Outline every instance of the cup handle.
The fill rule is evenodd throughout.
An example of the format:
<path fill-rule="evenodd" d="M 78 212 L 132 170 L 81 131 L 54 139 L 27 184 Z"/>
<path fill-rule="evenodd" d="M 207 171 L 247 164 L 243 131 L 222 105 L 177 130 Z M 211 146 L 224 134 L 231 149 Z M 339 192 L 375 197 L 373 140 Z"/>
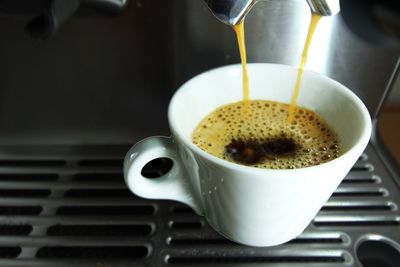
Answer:
<path fill-rule="evenodd" d="M 186 170 L 180 157 L 176 143 L 169 137 L 154 136 L 144 139 L 133 146 L 128 152 L 124 160 L 124 173 L 125 181 L 129 189 L 135 194 L 141 197 L 151 199 L 160 199 L 175 200 L 188 205 L 195 210 L 198 214 L 202 214 L 202 210 L 200 205 L 195 199 L 187 176 Z M 142 175 L 142 170 L 147 163 L 158 158 L 170 158 L 173 162 L 173 166 L 167 173 L 157 178 L 147 178 Z"/>

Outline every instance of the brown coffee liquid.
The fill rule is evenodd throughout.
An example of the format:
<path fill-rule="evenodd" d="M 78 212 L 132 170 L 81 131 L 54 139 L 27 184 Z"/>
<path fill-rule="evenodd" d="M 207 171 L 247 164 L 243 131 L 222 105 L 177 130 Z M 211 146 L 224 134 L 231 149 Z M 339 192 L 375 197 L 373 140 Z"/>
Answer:
<path fill-rule="evenodd" d="M 244 108 L 246 111 L 248 107 L 249 97 L 249 85 L 247 67 L 247 60 L 245 43 L 244 26 L 244 20 L 243 20 L 238 24 L 233 26 L 233 28 L 236 33 L 237 40 L 239 49 L 242 67 L 242 86 L 243 102 Z M 246 112 L 243 113 L 246 114 Z"/>
<path fill-rule="evenodd" d="M 292 124 L 287 125 L 287 117 L 289 105 L 277 102 L 261 100 L 249 100 L 249 114 L 243 119 L 243 105 L 241 101 L 219 107 L 203 119 L 192 133 L 192 142 L 207 153 L 228 161 L 261 168 L 282 169 L 301 168 L 320 164 L 332 160 L 340 155 L 339 141 L 337 136 L 317 114 L 305 108 L 297 108 Z"/>

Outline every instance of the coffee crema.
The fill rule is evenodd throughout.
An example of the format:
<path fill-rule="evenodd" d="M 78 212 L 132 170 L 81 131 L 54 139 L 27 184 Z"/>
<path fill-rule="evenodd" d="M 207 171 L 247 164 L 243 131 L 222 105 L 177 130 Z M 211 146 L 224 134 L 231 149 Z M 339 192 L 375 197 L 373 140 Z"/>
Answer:
<path fill-rule="evenodd" d="M 337 135 L 317 114 L 310 110 L 298 107 L 292 123 L 288 125 L 287 120 L 289 105 L 273 101 L 259 100 L 250 100 L 248 107 L 250 112 L 243 116 L 243 102 L 241 101 L 222 106 L 218 108 L 203 119 L 192 133 L 192 142 L 207 153 L 225 160 L 254 167 L 274 169 L 289 169 L 313 166 L 329 161 L 340 156 L 341 152 Z"/>

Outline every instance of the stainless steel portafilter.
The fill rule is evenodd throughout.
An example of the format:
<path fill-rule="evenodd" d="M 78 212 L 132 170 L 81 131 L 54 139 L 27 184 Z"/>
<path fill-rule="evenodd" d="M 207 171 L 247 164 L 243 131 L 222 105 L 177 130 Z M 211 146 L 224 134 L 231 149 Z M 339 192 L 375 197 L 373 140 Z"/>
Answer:
<path fill-rule="evenodd" d="M 231 25 L 235 25 L 239 23 L 251 9 L 258 0 L 204 0 L 210 9 L 213 14 L 221 21 L 226 24 Z M 309 5 L 312 12 L 319 14 L 323 16 L 329 16 L 337 14 L 340 10 L 339 0 L 306 0 Z"/>

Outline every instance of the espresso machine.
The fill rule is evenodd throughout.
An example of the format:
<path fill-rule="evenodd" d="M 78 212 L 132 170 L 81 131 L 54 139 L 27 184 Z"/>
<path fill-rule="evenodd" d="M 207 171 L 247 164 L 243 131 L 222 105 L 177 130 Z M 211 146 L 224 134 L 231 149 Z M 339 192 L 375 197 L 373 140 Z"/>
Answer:
<path fill-rule="evenodd" d="M 341 0 L 339 7 L 331 3 L 339 1 L 286 0 L 249 1 L 155 0 L 0 0 L 0 266 L 283 266 L 397 266 L 400 261 L 400 174 L 398 166 L 383 143 L 376 129 L 366 150 L 339 187 L 306 230 L 297 238 L 283 245 L 265 248 L 245 247 L 227 240 L 212 230 L 204 218 L 197 215 L 188 207 L 176 202 L 141 199 L 133 195 L 125 186 L 122 173 L 122 160 L 132 144 L 150 135 L 169 135 L 167 120 L 167 105 L 175 90 L 190 78 L 208 69 L 240 62 L 235 35 L 230 26 L 245 18 L 246 39 L 248 62 L 266 62 L 297 66 L 309 23 L 311 10 L 323 15 L 312 41 L 306 68 L 326 75 L 344 84 L 360 97 L 367 107 L 376 128 L 379 123 L 378 117 L 388 95 L 398 82 L 400 47 L 400 5 L 392 1 L 362 0 Z M 142 174 L 152 180 L 169 172 L 172 162 L 161 159 L 148 163 Z M 232 8 L 239 2 L 244 5 L 237 9 Z"/>

